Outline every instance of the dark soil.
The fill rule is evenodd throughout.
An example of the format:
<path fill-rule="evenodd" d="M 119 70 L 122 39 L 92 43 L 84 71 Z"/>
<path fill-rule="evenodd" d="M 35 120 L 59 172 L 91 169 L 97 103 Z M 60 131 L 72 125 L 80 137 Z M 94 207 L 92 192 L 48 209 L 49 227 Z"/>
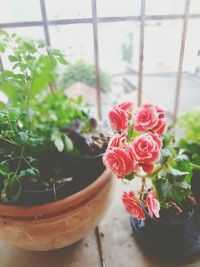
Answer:
<path fill-rule="evenodd" d="M 50 148 L 48 148 L 42 152 L 40 156 L 41 168 L 40 166 L 42 180 L 35 183 L 28 183 L 24 182 L 21 196 L 18 202 L 20 204 L 26 205 L 41 204 L 57 200 L 75 194 L 95 181 L 102 173 L 105 169 L 102 160 L 102 154 L 105 150 L 108 142 L 108 138 L 102 134 L 90 136 L 90 141 L 88 141 L 88 137 L 84 137 L 74 132 L 70 137 L 75 145 L 79 150 L 80 154 L 79 156 L 56 152 Z M 58 171 L 55 175 L 55 163 L 57 161 L 59 166 Z"/>

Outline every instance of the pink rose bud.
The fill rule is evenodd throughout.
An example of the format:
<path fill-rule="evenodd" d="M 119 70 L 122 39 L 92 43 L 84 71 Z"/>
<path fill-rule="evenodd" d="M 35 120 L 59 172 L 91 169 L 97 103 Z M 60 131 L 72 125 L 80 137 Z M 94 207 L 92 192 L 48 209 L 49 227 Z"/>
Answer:
<path fill-rule="evenodd" d="M 132 216 L 138 219 L 139 220 L 144 220 L 145 218 L 145 214 L 143 210 L 140 206 L 140 202 L 136 199 L 133 192 L 129 192 L 129 193 L 124 192 L 122 199 L 122 201 L 127 212 Z"/>
<path fill-rule="evenodd" d="M 148 132 L 138 136 L 133 140 L 131 144 L 136 160 L 137 161 L 140 163 L 147 164 L 145 165 L 150 165 L 154 164 L 159 161 L 160 157 L 160 152 L 162 145 L 162 143 L 158 136 L 150 132 Z"/>
<path fill-rule="evenodd" d="M 109 118 L 110 124 L 113 130 L 117 131 L 118 132 L 123 131 L 127 129 L 127 122 L 128 120 L 126 112 L 122 109 L 118 107 L 116 107 L 112 109 L 109 113 Z"/>
<path fill-rule="evenodd" d="M 133 169 L 133 161 L 130 156 L 128 152 L 125 149 L 117 147 L 113 147 L 112 149 L 108 149 L 105 153 L 103 157 L 103 162 L 106 167 L 119 178 L 123 178 L 131 173 Z"/>
<path fill-rule="evenodd" d="M 157 125 L 151 130 L 154 132 L 160 135 L 162 135 L 166 132 L 167 128 L 167 122 L 163 119 L 159 119 Z"/>
<path fill-rule="evenodd" d="M 125 102 L 124 102 L 118 105 L 117 106 L 117 107 L 122 109 L 127 112 L 132 112 L 133 108 L 133 103 L 129 101 Z"/>
<path fill-rule="evenodd" d="M 141 166 L 144 172 L 148 173 L 149 174 L 153 173 L 155 168 L 155 165 L 153 164 L 142 164 Z"/>
<path fill-rule="evenodd" d="M 158 200 L 156 199 L 156 195 L 154 191 L 150 191 L 147 196 L 146 201 L 146 202 L 148 209 L 149 214 L 152 219 L 153 217 L 154 214 L 155 216 L 155 217 L 159 218 L 160 204 Z"/>

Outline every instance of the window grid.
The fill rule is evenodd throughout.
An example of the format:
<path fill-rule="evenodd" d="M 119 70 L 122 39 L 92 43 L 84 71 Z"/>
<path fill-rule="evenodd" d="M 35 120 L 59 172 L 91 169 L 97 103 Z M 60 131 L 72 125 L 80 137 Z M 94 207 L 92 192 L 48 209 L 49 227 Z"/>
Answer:
<path fill-rule="evenodd" d="M 177 73 L 176 84 L 176 88 L 174 104 L 173 120 L 175 124 L 177 118 L 180 98 L 182 75 L 182 69 L 184 57 L 187 29 L 188 20 L 193 19 L 200 18 L 200 14 L 189 14 L 190 0 L 185 0 L 185 10 L 184 14 L 170 15 L 149 15 L 145 16 L 145 6 L 146 0 L 141 0 L 141 5 L 140 16 L 131 16 L 109 17 L 97 17 L 97 0 L 91 0 L 92 16 L 91 18 L 64 19 L 48 20 L 48 15 L 46 12 L 46 7 L 45 0 L 39 0 L 40 2 L 42 20 L 38 21 L 10 22 L 12 23 L 0 23 L 0 28 L 10 28 L 27 27 L 36 26 L 44 28 L 44 32 L 45 40 L 47 48 L 51 45 L 49 30 L 49 26 L 52 25 L 87 24 L 86 23 L 92 24 L 93 28 L 93 36 L 94 56 L 95 68 L 96 72 L 97 114 L 100 119 L 102 115 L 101 104 L 100 84 L 99 67 L 99 56 L 98 33 L 98 23 L 122 22 L 135 21 L 140 21 L 140 35 L 139 58 L 138 87 L 138 105 L 142 104 L 142 91 L 144 51 L 145 22 L 145 21 L 168 20 L 176 20 L 180 19 L 183 21 L 183 25 L 181 41 L 180 47 L 179 62 Z M 3 65 L 2 60 L 0 55 L 0 70 L 3 70 Z"/>

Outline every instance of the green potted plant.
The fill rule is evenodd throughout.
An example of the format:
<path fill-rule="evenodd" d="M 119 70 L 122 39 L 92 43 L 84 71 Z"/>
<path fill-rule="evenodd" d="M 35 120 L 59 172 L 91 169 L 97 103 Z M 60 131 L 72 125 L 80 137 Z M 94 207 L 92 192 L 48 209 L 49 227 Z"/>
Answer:
<path fill-rule="evenodd" d="M 171 129 L 167 124 L 164 110 L 160 107 L 149 104 L 144 104 L 143 106 L 132 111 L 134 105 L 130 102 L 126 102 L 114 107 L 109 113 L 110 124 L 115 133 L 109 142 L 108 147 L 103 157 L 103 161 L 106 167 L 120 179 L 125 182 L 136 178 L 139 179 L 141 186 L 139 191 L 124 192 L 122 199 L 125 208 L 131 216 L 131 224 L 135 235 L 144 245 L 158 254 L 163 254 L 172 257 L 184 257 L 200 251 L 200 236 L 199 209 L 192 194 L 191 187 L 191 179 L 194 166 L 183 150 L 176 147 Z"/>
<path fill-rule="evenodd" d="M 62 90 L 54 90 L 56 80 L 58 76 L 59 64 L 68 64 L 63 55 L 58 49 L 48 49 L 48 53 L 45 52 L 44 44 L 40 42 L 24 41 L 14 34 L 10 35 L 1 30 L 0 51 L 9 53 L 8 58 L 12 66 L 11 70 L 5 70 L 0 73 L 0 90 L 4 92 L 8 98 L 7 103 L 1 103 L 0 114 L 0 238 L 9 242 L 19 247 L 31 250 L 51 250 L 68 245 L 82 238 L 87 232 L 95 227 L 103 216 L 111 197 L 112 189 L 112 182 L 111 175 L 105 168 L 102 162 L 102 154 L 107 146 L 108 137 L 94 119 L 89 117 L 89 106 L 83 102 L 81 96 L 77 99 L 68 98 Z"/>
<path fill-rule="evenodd" d="M 200 161 L 200 111 L 198 110 L 192 112 L 188 112 L 181 116 L 181 117 L 178 121 L 177 125 L 184 133 L 184 134 L 177 144 L 177 146 L 181 149 L 187 154 L 190 159 L 191 163 L 195 170 L 194 170 L 191 183 L 193 193 L 197 201 L 200 202 L 200 189 L 199 191 L 200 183 L 200 179 L 199 181 L 200 173 L 200 167 L 199 169 Z"/>

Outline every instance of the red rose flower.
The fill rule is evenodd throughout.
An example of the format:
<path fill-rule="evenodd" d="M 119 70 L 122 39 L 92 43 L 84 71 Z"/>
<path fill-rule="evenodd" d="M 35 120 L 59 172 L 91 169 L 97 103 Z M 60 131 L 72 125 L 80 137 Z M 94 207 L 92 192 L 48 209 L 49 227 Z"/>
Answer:
<path fill-rule="evenodd" d="M 154 106 L 150 104 L 146 104 L 140 109 L 136 112 L 133 121 L 134 127 L 137 132 L 145 132 L 152 129 L 157 125 L 159 117 L 158 113 L 155 107 L 156 106 Z"/>
<path fill-rule="evenodd" d="M 110 124 L 113 130 L 117 131 L 118 132 L 123 131 L 127 129 L 127 122 L 128 120 L 126 112 L 122 109 L 118 107 L 114 107 L 109 113 L 109 118 Z"/>
<path fill-rule="evenodd" d="M 155 216 L 155 217 L 159 218 L 160 204 L 158 200 L 156 199 L 156 195 L 154 191 L 150 191 L 147 196 L 146 201 L 146 202 L 148 209 L 149 214 L 152 219 L 153 217 L 154 214 Z"/>
<path fill-rule="evenodd" d="M 126 137 L 127 133 L 125 132 L 121 134 L 117 133 L 111 138 L 108 144 L 108 149 L 112 149 L 114 147 L 123 147 L 126 141 Z"/>
<path fill-rule="evenodd" d="M 113 149 L 108 149 L 104 155 L 103 158 L 103 162 L 106 167 L 119 178 L 123 178 L 131 173 L 133 169 L 133 161 L 129 154 L 125 149 L 116 147 L 111 148 Z"/>
<path fill-rule="evenodd" d="M 167 122 L 163 119 L 159 119 L 157 125 L 151 130 L 160 135 L 161 135 L 165 133 L 167 129 Z"/>
<path fill-rule="evenodd" d="M 160 119 L 165 117 L 165 110 L 159 107 L 160 106 L 155 106 L 152 104 L 147 103 L 149 104 L 145 104 L 142 106 L 146 108 L 150 107 L 154 107 L 156 110 Z"/>
<path fill-rule="evenodd" d="M 140 202 L 136 199 L 133 192 L 129 192 L 129 193 L 124 192 L 122 199 L 123 203 L 125 207 L 125 208 L 130 215 L 138 219 L 139 220 L 144 220 L 145 218 L 145 214 L 143 210 L 140 206 Z"/>
<path fill-rule="evenodd" d="M 160 158 L 160 150 L 162 146 L 162 143 L 158 136 L 150 132 L 146 132 L 148 133 L 141 134 L 141 135 L 136 137 L 131 144 L 136 160 L 140 163 L 142 163 L 146 165 L 151 165 L 156 163 Z"/>

